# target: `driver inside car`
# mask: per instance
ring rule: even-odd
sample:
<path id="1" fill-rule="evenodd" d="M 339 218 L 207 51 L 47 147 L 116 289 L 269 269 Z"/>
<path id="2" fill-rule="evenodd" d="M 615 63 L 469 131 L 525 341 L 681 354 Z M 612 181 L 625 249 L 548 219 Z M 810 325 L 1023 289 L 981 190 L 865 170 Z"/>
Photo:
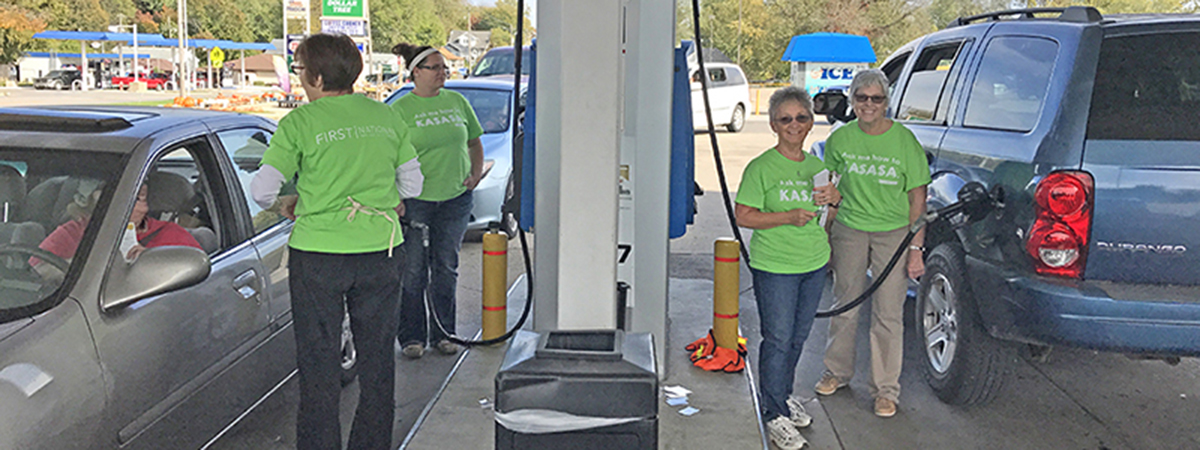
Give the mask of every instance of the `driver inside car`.
<path id="1" fill-rule="evenodd" d="M 132 262 L 147 248 L 166 246 L 189 246 L 202 250 L 201 246 L 185 228 L 173 222 L 159 220 L 148 216 L 149 206 L 150 185 L 148 181 L 139 188 L 137 199 L 128 222 L 134 224 L 138 241 L 124 256 L 126 260 Z M 73 219 L 57 227 L 38 247 L 49 252 L 69 262 L 74 256 L 92 215 L 94 207 L 100 196 L 100 190 L 98 186 L 89 195 L 78 194 L 74 202 L 69 205 L 67 212 Z M 64 275 L 59 269 L 33 256 L 29 262 L 39 274 L 45 278 L 58 278 Z"/>

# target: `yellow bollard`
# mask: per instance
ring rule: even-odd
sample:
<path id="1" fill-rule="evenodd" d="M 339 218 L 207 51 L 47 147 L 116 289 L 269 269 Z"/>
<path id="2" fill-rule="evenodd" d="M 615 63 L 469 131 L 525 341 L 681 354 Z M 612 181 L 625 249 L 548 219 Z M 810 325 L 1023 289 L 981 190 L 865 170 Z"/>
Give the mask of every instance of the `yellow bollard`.
<path id="1" fill-rule="evenodd" d="M 507 316 L 506 299 L 507 253 L 507 236 L 502 232 L 493 231 L 488 232 L 483 236 L 482 297 L 482 339 L 486 340 L 499 337 L 505 333 Z"/>
<path id="2" fill-rule="evenodd" d="M 713 329 L 714 340 L 717 347 L 736 350 L 738 346 L 738 327 L 739 301 L 738 297 L 740 268 L 739 263 L 739 254 L 740 248 L 737 240 L 730 238 L 722 238 L 715 241 L 714 260 Z"/>

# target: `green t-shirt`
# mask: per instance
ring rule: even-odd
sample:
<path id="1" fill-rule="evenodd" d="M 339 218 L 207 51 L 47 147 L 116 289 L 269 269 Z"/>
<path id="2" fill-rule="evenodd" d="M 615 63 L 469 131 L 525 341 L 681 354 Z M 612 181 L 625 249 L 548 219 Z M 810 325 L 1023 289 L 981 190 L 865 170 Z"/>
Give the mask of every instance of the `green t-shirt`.
<path id="1" fill-rule="evenodd" d="M 896 121 L 883 135 L 871 136 L 862 131 L 856 120 L 834 131 L 827 139 L 825 150 L 825 164 L 828 169 L 842 175 L 838 188 L 843 197 L 836 220 L 850 228 L 866 232 L 878 232 L 895 230 L 910 225 L 908 191 L 931 182 L 930 171 L 922 146 L 909 129 Z"/>
<path id="2" fill-rule="evenodd" d="M 819 159 L 809 156 L 799 162 L 788 159 L 772 148 L 754 159 L 745 167 L 736 198 L 737 203 L 770 213 L 790 211 L 799 208 L 815 212 L 818 208 L 813 202 L 813 176 L 825 168 Z M 794 274 L 810 272 L 826 265 L 830 258 L 830 245 L 824 229 L 819 224 L 819 220 L 815 218 L 803 226 L 784 225 L 766 229 L 754 230 L 750 245 L 750 267 L 763 271 L 782 274 Z"/>
<path id="3" fill-rule="evenodd" d="M 423 190 L 418 199 L 428 201 L 443 201 L 457 197 L 467 191 L 463 183 L 470 173 L 471 165 L 467 142 L 483 135 L 483 130 L 470 104 L 460 93 L 442 88 L 437 96 L 425 98 L 409 93 L 392 102 L 392 106 L 410 126 L 413 145 L 416 149 L 424 179 Z"/>
<path id="4" fill-rule="evenodd" d="M 295 210 L 297 220 L 289 240 L 290 247 L 305 251 L 346 254 L 387 250 L 393 235 L 393 223 L 397 218 L 394 209 L 400 202 L 396 181 L 396 169 L 417 156 L 410 142 L 408 127 L 395 112 L 380 102 L 356 94 L 322 98 L 298 108 L 283 118 L 262 159 L 262 164 L 274 167 L 288 180 L 298 175 L 296 187 L 300 199 Z M 365 211 L 357 211 L 352 220 L 348 220 L 352 204 L 348 197 L 364 206 L 385 214 L 388 218 Z M 404 240 L 397 226 L 393 243 L 398 245 Z"/>

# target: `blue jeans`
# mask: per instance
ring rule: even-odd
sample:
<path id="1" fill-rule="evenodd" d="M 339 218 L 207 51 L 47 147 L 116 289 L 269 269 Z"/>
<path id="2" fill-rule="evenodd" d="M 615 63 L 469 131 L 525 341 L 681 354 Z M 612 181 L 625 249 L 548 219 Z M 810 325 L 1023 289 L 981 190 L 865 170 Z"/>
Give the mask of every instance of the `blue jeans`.
<path id="1" fill-rule="evenodd" d="M 792 394 L 796 368 L 805 342 L 815 320 L 815 316 L 826 281 L 827 266 L 814 271 L 800 274 L 777 274 L 751 268 L 754 289 L 760 320 L 760 326 L 763 339 L 759 348 L 759 390 L 761 413 L 766 422 L 778 416 L 791 416 L 786 400 Z"/>
<path id="2" fill-rule="evenodd" d="M 405 217 L 408 221 L 426 224 L 429 230 L 428 248 L 424 248 L 419 230 L 409 228 L 402 246 L 406 254 L 405 270 L 403 274 L 399 324 L 397 338 L 401 345 L 435 343 L 446 338 L 426 314 L 425 296 L 428 295 L 436 314 L 448 333 L 455 334 L 457 272 L 462 239 L 468 224 L 473 204 L 472 192 L 468 191 L 458 197 L 438 202 L 409 199 L 404 200 L 406 210 Z"/>

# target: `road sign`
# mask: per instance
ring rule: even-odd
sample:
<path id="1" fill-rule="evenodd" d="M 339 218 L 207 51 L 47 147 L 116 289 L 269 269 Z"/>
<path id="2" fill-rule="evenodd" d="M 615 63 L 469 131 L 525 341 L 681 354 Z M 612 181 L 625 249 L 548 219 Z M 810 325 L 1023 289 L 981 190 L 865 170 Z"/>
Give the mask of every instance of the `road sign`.
<path id="1" fill-rule="evenodd" d="M 214 66 L 221 66 L 225 60 L 225 55 L 223 51 L 218 47 L 214 47 L 210 52 L 209 56 L 210 64 Z"/>

